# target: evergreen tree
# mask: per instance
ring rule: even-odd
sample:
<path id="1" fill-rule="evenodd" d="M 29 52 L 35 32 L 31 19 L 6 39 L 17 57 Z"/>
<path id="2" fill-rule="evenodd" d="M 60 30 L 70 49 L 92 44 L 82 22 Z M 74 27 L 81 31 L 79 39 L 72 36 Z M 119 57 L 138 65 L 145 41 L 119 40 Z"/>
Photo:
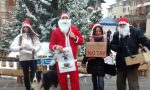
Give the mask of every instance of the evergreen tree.
<path id="1" fill-rule="evenodd" d="M 104 0 L 16 0 L 16 7 L 14 12 L 13 13 L 13 20 L 14 21 L 7 23 L 8 24 L 10 28 L 6 28 L 7 27 L 5 23 L 5 26 L 4 24 L 5 29 L 4 32 L 10 32 L 8 33 L 4 33 L 7 35 L 5 35 L 6 37 L 4 41 L 6 41 L 8 40 L 9 43 L 5 46 L 5 43 L 4 45 L 5 47 L 9 48 L 8 47 L 15 36 L 20 33 L 21 26 L 23 21 L 26 19 L 27 19 L 31 20 L 33 24 L 32 26 L 35 32 L 36 32 L 41 36 L 39 37 L 41 41 L 49 41 L 50 36 L 53 29 L 54 28 L 58 26 L 57 23 L 58 20 L 60 15 L 62 12 L 66 12 L 69 13 L 72 20 L 72 23 L 76 25 L 77 26 L 84 37 L 85 41 L 84 43 L 87 41 L 91 31 L 90 32 L 91 28 L 90 25 L 94 23 L 97 23 L 101 18 L 102 17 L 100 3 Z M 80 55 L 82 55 L 84 52 L 84 46 L 83 44 Z M 9 33 L 14 33 L 11 35 L 9 35 Z M 7 39 L 7 36 L 11 38 L 9 39 Z"/>
<path id="2" fill-rule="evenodd" d="M 72 0 L 72 1 L 65 3 L 63 7 L 65 7 L 63 11 L 65 11 L 69 13 L 72 20 L 72 23 L 76 25 L 78 27 L 84 38 L 84 43 L 81 47 L 81 49 L 79 55 L 83 55 L 85 52 L 84 53 L 85 44 L 89 39 L 89 37 L 91 33 L 92 24 L 99 23 L 99 21 L 102 17 L 101 10 L 101 3 L 105 3 L 104 2 L 103 0 Z"/>
<path id="3" fill-rule="evenodd" d="M 14 29 L 13 31 L 12 28 L 11 28 L 13 24 L 11 23 L 13 22 L 9 22 L 5 21 L 7 22 L 3 24 L 2 27 L 3 27 L 2 30 L 2 35 L 1 39 L 0 43 L 1 41 L 0 46 L 0 52 L 8 52 L 9 51 L 9 47 L 11 43 L 12 39 L 12 36 L 13 38 L 16 34 Z"/>
<path id="4" fill-rule="evenodd" d="M 18 17 L 16 18 L 17 20 L 22 19 L 19 21 L 23 22 L 25 19 L 29 19 L 31 20 L 33 24 L 32 26 L 33 28 L 40 36 L 41 41 L 48 41 L 49 39 L 49 38 L 51 31 L 50 31 L 53 25 L 53 21 L 54 23 L 58 15 L 61 11 L 62 10 L 58 9 L 58 0 L 17 0 L 18 9 L 15 9 L 19 12 L 21 8 L 22 12 L 22 15 L 21 13 L 16 13 Z"/>

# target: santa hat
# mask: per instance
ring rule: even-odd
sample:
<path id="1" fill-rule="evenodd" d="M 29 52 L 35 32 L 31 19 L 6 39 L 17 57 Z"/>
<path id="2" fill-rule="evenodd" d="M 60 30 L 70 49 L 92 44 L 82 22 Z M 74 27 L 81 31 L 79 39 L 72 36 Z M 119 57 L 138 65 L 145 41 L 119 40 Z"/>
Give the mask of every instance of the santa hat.
<path id="1" fill-rule="evenodd" d="M 118 20 L 118 24 L 127 24 L 128 22 L 128 18 L 124 17 L 122 17 Z"/>
<path id="2" fill-rule="evenodd" d="M 60 17 L 62 20 L 62 17 L 68 17 L 69 19 L 69 15 L 66 13 L 62 13 Z"/>
<path id="3" fill-rule="evenodd" d="M 93 24 L 91 25 L 92 27 L 92 31 L 93 31 L 95 27 L 100 26 L 98 27 L 102 27 L 102 24 L 101 26 L 98 22 L 97 24 Z"/>
<path id="4" fill-rule="evenodd" d="M 21 34 L 23 31 L 23 27 L 25 27 L 25 26 L 29 27 L 34 34 L 38 36 L 38 34 L 34 32 L 34 30 L 32 28 L 32 22 L 30 20 L 26 20 L 24 21 L 23 21 L 21 30 Z"/>

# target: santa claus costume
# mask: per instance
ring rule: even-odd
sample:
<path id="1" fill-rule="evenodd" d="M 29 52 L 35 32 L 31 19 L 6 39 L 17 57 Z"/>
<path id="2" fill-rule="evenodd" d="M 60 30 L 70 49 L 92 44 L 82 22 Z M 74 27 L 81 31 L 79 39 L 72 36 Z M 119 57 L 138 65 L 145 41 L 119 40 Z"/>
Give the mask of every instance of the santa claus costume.
<path id="1" fill-rule="evenodd" d="M 61 16 L 59 22 L 58 20 L 58 25 L 59 27 L 55 29 L 52 33 L 52 35 L 50 39 L 50 44 L 49 46 L 50 50 L 56 50 L 60 51 L 64 48 L 69 44 L 72 50 L 74 58 L 74 60 L 76 60 L 77 52 L 77 45 L 81 45 L 83 43 L 83 39 L 82 36 L 79 31 L 77 27 L 73 25 L 71 25 L 71 18 L 70 20 L 68 14 L 64 13 Z M 74 71 L 62 73 L 60 73 L 59 68 L 58 62 L 56 63 L 57 65 L 57 69 L 59 81 L 61 90 L 68 90 L 68 82 L 67 75 L 71 76 L 70 77 L 70 80 L 71 90 L 80 90 L 79 83 L 79 78 L 78 73 L 77 62 L 75 61 L 76 70 Z M 70 42 L 67 42 L 68 41 Z"/>
<path id="2" fill-rule="evenodd" d="M 118 31 L 113 34 L 113 38 L 110 46 L 113 51 L 117 52 L 116 57 L 117 74 L 117 90 L 127 90 L 126 87 L 126 80 L 128 80 L 128 82 L 129 90 L 139 90 L 138 75 L 138 70 L 139 64 L 135 64 L 128 66 L 125 61 L 125 57 L 129 57 L 129 56 L 138 54 L 139 44 L 141 44 L 145 46 L 149 49 L 150 49 L 150 39 L 149 39 L 144 35 L 143 31 L 130 25 L 129 24 L 128 18 L 124 17 L 121 17 L 118 21 Z"/>

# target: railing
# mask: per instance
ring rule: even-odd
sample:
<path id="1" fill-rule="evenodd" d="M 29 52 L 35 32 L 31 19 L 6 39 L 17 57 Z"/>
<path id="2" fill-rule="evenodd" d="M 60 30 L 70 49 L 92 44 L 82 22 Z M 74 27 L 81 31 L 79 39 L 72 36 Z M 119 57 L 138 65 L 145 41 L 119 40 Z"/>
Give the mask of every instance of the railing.
<path id="1" fill-rule="evenodd" d="M 17 77 L 17 83 L 23 83 L 23 74 L 22 70 L 18 61 L 20 60 L 17 58 L 15 58 L 7 57 L 7 54 L 6 53 L 2 53 L 2 55 L 0 52 L 0 75 L 14 76 Z M 37 68 L 38 71 L 47 72 L 49 64 L 48 66 L 48 63 L 43 64 L 45 63 L 43 63 L 39 64 L 38 62 L 38 70 Z M 78 66 L 79 68 L 80 65 L 81 60 L 82 62 L 83 57 L 78 57 L 78 63 L 79 61 Z M 40 59 L 42 63 L 42 60 L 45 60 L 41 58 L 45 58 L 44 57 L 40 57 L 41 59 Z M 79 69 L 79 73 L 84 74 L 86 74 L 82 72 L 81 73 Z"/>
<path id="2" fill-rule="evenodd" d="M 7 57 L 6 53 L 0 53 L 0 75 L 15 76 L 17 77 L 17 83 L 23 83 L 23 78 L 22 80 L 23 74 L 22 70 L 18 61 L 20 60 L 17 58 L 15 58 Z M 47 66 L 43 65 L 39 65 L 38 68 L 38 70 L 45 72 L 47 71 Z"/>
<path id="3" fill-rule="evenodd" d="M 17 83 L 23 83 L 22 79 L 23 75 L 21 68 L 19 68 L 18 59 L 16 58 L 9 58 L 7 57 L 7 53 L 0 53 L 0 75 L 15 76 L 17 77 Z M 8 65 L 10 66 L 7 66 Z"/>

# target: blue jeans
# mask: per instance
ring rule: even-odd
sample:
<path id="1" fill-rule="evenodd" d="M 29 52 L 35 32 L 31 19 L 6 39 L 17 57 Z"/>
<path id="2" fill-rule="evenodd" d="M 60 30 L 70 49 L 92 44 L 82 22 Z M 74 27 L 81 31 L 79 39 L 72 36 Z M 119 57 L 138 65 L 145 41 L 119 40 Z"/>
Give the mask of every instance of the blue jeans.
<path id="1" fill-rule="evenodd" d="M 94 90 L 104 90 L 104 77 L 102 76 L 96 75 L 92 75 L 93 89 Z"/>

